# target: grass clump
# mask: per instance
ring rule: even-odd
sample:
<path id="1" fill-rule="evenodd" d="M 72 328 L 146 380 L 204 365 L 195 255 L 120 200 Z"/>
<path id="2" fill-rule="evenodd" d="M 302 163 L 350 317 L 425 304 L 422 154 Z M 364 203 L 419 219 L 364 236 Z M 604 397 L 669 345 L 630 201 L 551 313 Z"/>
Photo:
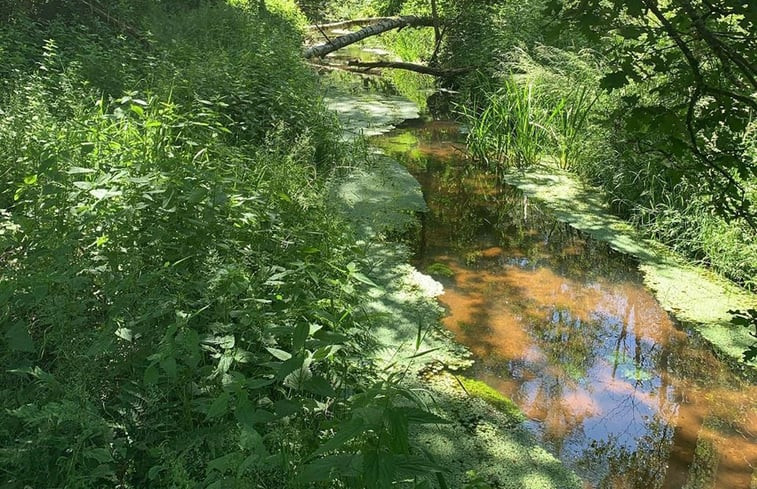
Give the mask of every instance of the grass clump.
<path id="1" fill-rule="evenodd" d="M 426 272 L 431 275 L 434 276 L 449 278 L 454 277 L 455 273 L 450 267 L 445 264 L 436 262 L 430 265 L 426 268 Z"/>

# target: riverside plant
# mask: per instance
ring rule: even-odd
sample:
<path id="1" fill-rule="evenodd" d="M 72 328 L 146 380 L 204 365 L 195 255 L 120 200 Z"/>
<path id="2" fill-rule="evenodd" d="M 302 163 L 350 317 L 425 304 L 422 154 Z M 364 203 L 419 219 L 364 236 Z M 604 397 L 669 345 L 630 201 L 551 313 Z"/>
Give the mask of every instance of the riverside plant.
<path id="1" fill-rule="evenodd" d="M 462 107 L 461 113 L 470 128 L 467 140 L 468 147 L 475 158 L 485 162 L 496 169 L 514 167 L 521 169 L 531 167 L 538 163 L 548 148 L 553 121 L 560 116 L 564 106 L 564 101 L 551 108 L 544 107 L 540 100 L 540 95 L 532 82 L 521 84 L 515 77 L 511 76 L 505 79 L 502 87 L 495 91 L 484 95 L 483 100 L 474 101 L 472 109 Z"/>

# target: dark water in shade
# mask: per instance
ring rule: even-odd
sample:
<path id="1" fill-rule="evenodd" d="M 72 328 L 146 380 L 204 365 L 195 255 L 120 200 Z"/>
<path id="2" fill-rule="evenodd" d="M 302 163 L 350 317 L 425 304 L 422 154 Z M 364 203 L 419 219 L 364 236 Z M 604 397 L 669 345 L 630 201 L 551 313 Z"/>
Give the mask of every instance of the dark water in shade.
<path id="1" fill-rule="evenodd" d="M 530 419 L 528 426 L 543 443 L 577 472 L 591 488 L 697 489 L 702 488 L 744 489 L 757 487 L 757 387 L 734 376 L 705 346 L 673 322 L 643 285 L 635 262 L 563 224 L 512 187 L 496 185 L 493 177 L 471 169 L 461 156 L 458 131 L 452 123 L 436 122 L 414 124 L 377 140 L 379 145 L 404 162 L 421 183 L 430 211 L 426 216 L 416 261 L 421 270 L 447 268 L 452 277 L 439 277 L 447 292 L 440 299 L 449 311 L 444 324 L 475 353 L 477 364 L 470 373 L 513 399 Z"/>

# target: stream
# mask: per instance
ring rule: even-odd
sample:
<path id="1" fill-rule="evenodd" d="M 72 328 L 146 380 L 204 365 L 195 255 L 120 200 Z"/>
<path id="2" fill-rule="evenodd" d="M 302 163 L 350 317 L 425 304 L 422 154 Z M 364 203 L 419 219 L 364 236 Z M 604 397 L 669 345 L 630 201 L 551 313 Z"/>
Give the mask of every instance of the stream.
<path id="1" fill-rule="evenodd" d="M 416 120 L 372 141 L 405 164 L 421 184 L 428 207 L 416 256 L 416 267 L 440 280 L 446 289 L 440 299 L 448 312 L 443 324 L 474 353 L 476 364 L 467 375 L 484 381 L 515 401 L 529 419 L 527 426 L 540 442 L 580 475 L 588 488 L 700 488 L 753 489 L 757 454 L 757 387 L 742 380 L 713 354 L 710 348 L 673 321 L 644 286 L 635 261 L 565 225 L 513 187 L 498 184 L 494 177 L 474 168 L 463 154 L 464 143 L 454 122 Z"/>
<path id="2" fill-rule="evenodd" d="M 370 142 L 405 165 L 421 185 L 429 211 L 422 215 L 422 228 L 414 265 L 445 285 L 440 301 L 447 311 L 443 324 L 474 353 L 475 365 L 465 375 L 481 380 L 513 400 L 528 417 L 527 428 L 542 444 L 581 477 L 587 489 L 757 489 L 757 386 L 744 380 L 713 354 L 710 346 L 673 319 L 644 286 L 637 262 L 559 221 L 541 205 L 476 167 L 465 157 L 464 138 L 454 121 L 412 119 L 383 136 L 351 113 L 351 124 L 371 137 Z M 350 96 L 397 94 L 384 77 L 362 78 L 340 73 L 330 75 L 339 92 Z M 353 45 L 329 56 L 333 63 L 351 59 L 386 59 L 384 50 Z M 384 113 L 369 108 L 367 119 Z"/>

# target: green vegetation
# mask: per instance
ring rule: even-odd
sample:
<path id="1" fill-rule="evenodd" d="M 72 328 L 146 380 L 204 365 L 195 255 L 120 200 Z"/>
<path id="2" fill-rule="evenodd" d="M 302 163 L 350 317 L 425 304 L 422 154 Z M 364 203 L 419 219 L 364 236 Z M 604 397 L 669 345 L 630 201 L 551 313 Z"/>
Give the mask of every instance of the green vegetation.
<path id="1" fill-rule="evenodd" d="M 442 263 L 433 263 L 426 268 L 426 272 L 431 275 L 440 277 L 449 278 L 454 276 L 454 271 L 448 266 Z"/>
<path id="2" fill-rule="evenodd" d="M 3 487 L 387 487 L 399 480 L 435 481 L 440 471 L 407 435 L 411 426 L 442 421 L 407 399 L 408 392 L 376 370 L 365 353 L 376 347 L 370 331 L 374 319 L 362 312 L 369 280 L 361 273 L 366 251 L 355 244 L 353 230 L 330 203 L 329 182 L 359 154 L 342 142 L 338 124 L 320 100 L 316 78 L 300 59 L 302 16 L 291 2 L 270 2 L 259 12 L 257 2 L 122 2 L 109 6 L 107 17 L 91 14 L 102 3 L 63 1 L 2 2 L 0 33 L 0 251 L 3 267 L 0 283 L 2 444 L 0 461 Z"/>
<path id="3" fill-rule="evenodd" d="M 432 15 L 431 3 L 436 3 L 442 37 L 440 48 L 436 50 L 433 29 L 409 29 L 385 36 L 388 44 L 407 61 L 421 61 L 450 68 L 475 67 L 471 73 L 442 81 L 442 85 L 459 93 L 455 97 L 458 113 L 468 128 L 468 145 L 472 156 L 497 173 L 543 165 L 568 170 L 603 190 L 614 213 L 632 223 L 645 236 L 660 241 L 698 264 L 706 265 L 749 290 L 757 290 L 757 212 L 751 203 L 757 195 L 755 103 L 754 12 L 739 1 L 700 2 L 676 1 L 661 5 L 651 0 L 634 2 L 510 1 L 484 2 L 411 0 L 395 2 L 369 2 L 360 15 L 399 14 Z"/>
<path id="4" fill-rule="evenodd" d="M 483 400 L 490 404 L 495 408 L 512 419 L 517 421 L 526 419 L 523 414 L 514 402 L 483 382 L 463 376 L 456 377 L 469 395 Z"/>
<path id="5" fill-rule="evenodd" d="M 479 381 L 440 375 L 421 380 L 423 367 L 432 363 L 458 369 L 469 365 L 469 353 L 438 330 L 440 284 L 407 264 L 411 254 L 404 242 L 420 231 L 416 213 L 426 210 L 418 183 L 395 161 L 368 151 L 362 137 L 384 133 L 403 120 L 417 118 L 438 83 L 431 76 L 389 68 L 387 75 L 402 97 L 365 92 L 348 93 L 339 74 L 319 79 L 303 58 L 303 39 L 311 21 L 382 15 L 421 15 L 435 19 L 431 29 L 406 29 L 385 35 L 386 45 L 405 62 L 460 69 L 441 82 L 454 101 L 438 96 L 432 108 L 453 108 L 468 123 L 471 154 L 500 174 L 545 164 L 568 170 L 604 189 L 615 212 L 649 235 L 753 290 L 757 288 L 757 237 L 752 206 L 757 190 L 753 12 L 734 0 L 707 2 L 589 2 L 430 0 L 313 1 L 273 0 L 0 0 L 0 405 L 1 487 L 312 488 L 579 487 L 578 478 L 537 445 L 519 424 L 524 418 L 511 401 Z M 707 338 L 735 355 L 750 331 L 731 335 L 711 294 L 698 305 L 717 315 Z M 697 274 L 669 274 L 668 262 L 656 259 L 660 287 Z M 556 32 L 545 27 L 546 12 L 560 12 Z M 451 269 L 436 262 L 427 272 L 449 278 Z M 642 246 L 619 232 L 618 248 Z M 672 294 L 671 307 L 692 289 L 683 287 Z M 752 312 L 746 299 L 735 306 Z"/>
<path id="6" fill-rule="evenodd" d="M 582 179 L 603 189 L 614 212 L 642 231 L 645 236 L 657 239 L 696 262 L 708 266 L 741 285 L 754 291 L 757 259 L 754 200 L 757 191 L 755 103 L 754 11 L 738 0 L 711 2 L 674 1 L 661 5 L 651 0 L 632 2 L 587 2 L 552 0 L 473 2 L 462 0 L 361 2 L 358 10 L 348 2 L 340 2 L 338 9 L 324 12 L 324 16 L 404 14 L 431 15 L 435 3 L 439 21 L 440 46 L 432 29 L 407 29 L 384 36 L 388 45 L 405 60 L 452 68 L 475 67 L 471 73 L 443 80 L 441 85 L 454 91 L 459 114 L 470 128 L 468 143 L 474 157 L 499 171 L 545 164 L 573 171 Z"/>
<path id="7" fill-rule="evenodd" d="M 497 2 L 496 15 L 482 16 L 471 14 L 476 21 L 487 25 L 483 32 L 510 30 L 509 18 L 528 19 L 517 14 L 520 7 L 540 12 L 518 38 L 495 36 L 499 51 L 485 65 L 482 74 L 462 80 L 461 113 L 471 128 L 469 142 L 475 157 L 501 167 L 546 164 L 572 170 L 583 179 L 604 189 L 615 212 L 630 221 L 647 236 L 661 241 L 695 261 L 707 265 L 745 287 L 755 290 L 757 256 L 754 211 L 749 204 L 757 187 L 754 130 L 754 98 L 747 87 L 755 77 L 748 60 L 756 50 L 747 48 L 754 18 L 739 2 L 672 2 L 658 8 L 657 2 L 641 1 L 629 5 L 623 2 L 533 2 L 517 7 L 511 2 Z M 467 52 L 452 37 L 446 47 L 447 62 L 457 65 Z M 659 20 L 660 15 L 674 24 L 674 31 L 697 40 L 689 49 L 681 49 L 678 40 Z M 478 52 L 491 52 L 486 40 Z"/>

